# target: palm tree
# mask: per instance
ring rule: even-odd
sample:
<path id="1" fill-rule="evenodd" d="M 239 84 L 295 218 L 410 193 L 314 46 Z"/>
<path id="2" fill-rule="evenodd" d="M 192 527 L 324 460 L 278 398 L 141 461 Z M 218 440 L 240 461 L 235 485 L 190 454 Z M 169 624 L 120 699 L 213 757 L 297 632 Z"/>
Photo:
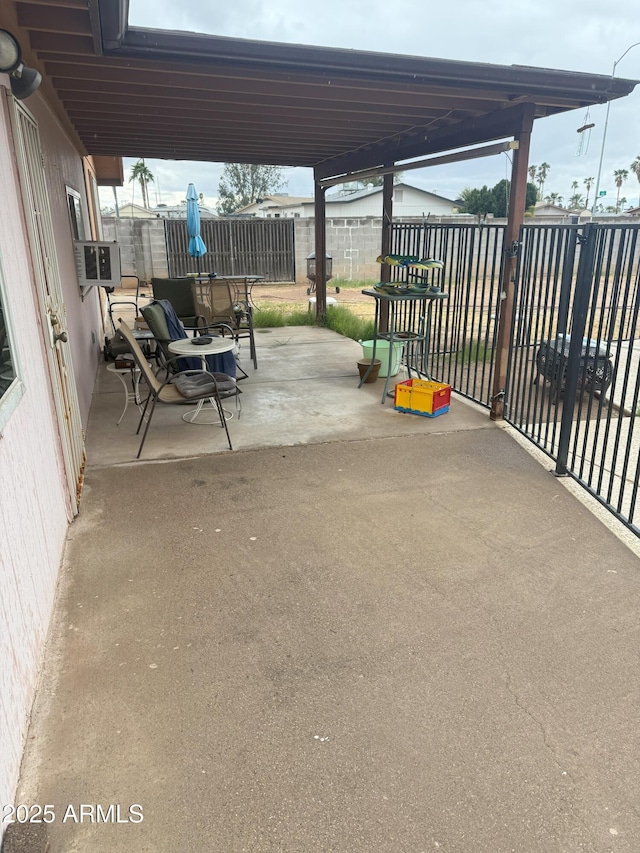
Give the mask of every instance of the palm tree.
<path id="1" fill-rule="evenodd" d="M 545 181 L 549 171 L 551 167 L 547 162 L 543 162 L 537 170 L 537 179 L 539 186 L 539 194 L 541 198 L 543 198 L 544 186 Z"/>
<path id="2" fill-rule="evenodd" d="M 584 200 L 582 196 L 578 193 L 574 193 L 569 200 L 568 205 L 569 210 L 581 210 L 584 206 Z"/>
<path id="3" fill-rule="evenodd" d="M 640 155 L 636 157 L 636 158 L 630 166 L 631 171 L 635 174 L 640 184 Z M 640 206 L 640 199 L 639 204 Z"/>
<path id="4" fill-rule="evenodd" d="M 585 185 L 587 194 L 586 195 L 585 208 L 589 209 L 589 194 L 592 187 L 594 183 L 594 177 L 588 177 L 583 180 L 583 184 Z"/>
<path id="5" fill-rule="evenodd" d="M 149 208 L 148 189 L 148 183 L 153 182 L 155 178 L 146 165 L 143 159 L 139 159 L 132 167 L 129 182 L 137 181 L 140 185 L 142 191 L 143 205 L 147 209 Z"/>
<path id="6" fill-rule="evenodd" d="M 530 165 L 528 169 L 529 178 L 531 183 L 535 183 L 537 171 L 538 166 L 534 165 Z"/>
<path id="7" fill-rule="evenodd" d="M 619 203 L 621 187 L 628 177 L 629 172 L 625 169 L 614 170 L 614 178 L 617 189 L 616 214 L 619 210 L 620 202 Z"/>

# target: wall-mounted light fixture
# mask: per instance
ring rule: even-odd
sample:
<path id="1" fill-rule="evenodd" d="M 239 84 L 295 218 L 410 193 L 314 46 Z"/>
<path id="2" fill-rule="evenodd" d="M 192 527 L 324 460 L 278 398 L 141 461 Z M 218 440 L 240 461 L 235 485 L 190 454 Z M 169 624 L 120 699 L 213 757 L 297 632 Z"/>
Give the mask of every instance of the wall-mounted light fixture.
<path id="1" fill-rule="evenodd" d="M 41 83 L 41 74 L 35 69 L 26 67 L 22 62 L 20 45 L 14 36 L 6 30 L 0 29 L 0 72 L 9 74 L 12 93 L 19 100 L 25 99 L 35 92 Z"/>

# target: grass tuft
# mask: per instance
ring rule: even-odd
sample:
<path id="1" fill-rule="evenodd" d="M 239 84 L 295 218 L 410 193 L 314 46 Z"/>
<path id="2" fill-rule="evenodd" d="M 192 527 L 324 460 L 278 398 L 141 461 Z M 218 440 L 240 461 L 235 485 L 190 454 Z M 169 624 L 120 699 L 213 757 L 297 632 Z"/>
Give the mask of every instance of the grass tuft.
<path id="1" fill-rule="evenodd" d="M 360 317 L 354 314 L 347 307 L 338 305 L 328 309 L 326 326 L 339 334 L 354 340 L 369 340 L 373 334 L 373 320 Z M 267 306 L 255 312 L 253 316 L 254 328 L 271 328 L 287 326 L 318 326 L 314 311 Z"/>
<path id="2" fill-rule="evenodd" d="M 348 338 L 355 340 L 369 340 L 373 334 L 373 320 L 360 317 L 352 313 L 349 309 L 344 306 L 337 305 L 327 310 L 327 326 L 334 331 Z"/>

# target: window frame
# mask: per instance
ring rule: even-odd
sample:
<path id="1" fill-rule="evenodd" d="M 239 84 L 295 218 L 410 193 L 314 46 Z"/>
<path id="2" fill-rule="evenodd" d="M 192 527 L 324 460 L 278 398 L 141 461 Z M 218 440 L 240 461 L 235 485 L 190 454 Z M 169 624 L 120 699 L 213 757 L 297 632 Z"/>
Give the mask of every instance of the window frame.
<path id="1" fill-rule="evenodd" d="M 25 386 L 21 376 L 20 362 L 15 344 L 16 336 L 7 299 L 7 291 L 2 258 L 0 254 L 0 303 L 3 312 L 7 337 L 7 342 L 11 358 L 11 364 L 15 376 L 11 383 L 6 390 L 0 397 L 0 434 L 5 427 L 25 392 Z"/>
<path id="2" fill-rule="evenodd" d="M 75 241 L 86 241 L 86 232 L 82 208 L 82 198 L 79 192 L 66 184 L 65 188 L 66 192 L 67 206 L 72 239 Z M 72 203 L 74 212 L 72 214 Z"/>

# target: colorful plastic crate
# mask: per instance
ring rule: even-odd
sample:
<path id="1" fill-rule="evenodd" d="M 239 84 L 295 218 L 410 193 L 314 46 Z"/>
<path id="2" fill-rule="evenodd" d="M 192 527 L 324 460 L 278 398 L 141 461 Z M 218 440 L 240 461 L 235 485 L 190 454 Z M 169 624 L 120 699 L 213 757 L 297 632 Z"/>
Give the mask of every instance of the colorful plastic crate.
<path id="1" fill-rule="evenodd" d="M 403 382 L 396 384 L 394 406 L 396 410 L 416 414 L 427 417 L 436 417 L 445 413 L 449 410 L 451 394 L 451 385 L 432 381 L 416 379 L 409 379 Z"/>

